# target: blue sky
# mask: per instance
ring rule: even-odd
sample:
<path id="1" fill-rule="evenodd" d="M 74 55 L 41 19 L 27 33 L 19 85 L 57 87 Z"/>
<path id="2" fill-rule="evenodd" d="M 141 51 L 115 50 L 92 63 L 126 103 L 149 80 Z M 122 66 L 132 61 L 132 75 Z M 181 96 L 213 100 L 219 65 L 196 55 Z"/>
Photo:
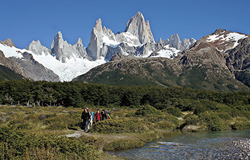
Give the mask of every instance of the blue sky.
<path id="1" fill-rule="evenodd" d="M 97 19 L 101 18 L 103 25 L 111 29 L 115 34 L 119 30 L 124 32 L 127 21 L 139 11 L 142 12 L 146 20 L 149 20 L 152 32 L 156 42 L 160 38 L 165 39 L 169 38 L 172 34 L 178 33 L 181 39 L 186 38 L 192 38 L 199 39 L 206 35 L 210 34 L 218 28 L 221 28 L 246 34 L 250 34 L 250 1 L 248 0 L 186 0 L 128 0 L 124 1 L 114 0 L 92 0 L 90 1 L 82 0 L 6 0 L 1 2 L 0 9 L 1 13 L 0 16 L 1 20 L 0 27 L 0 40 L 11 38 L 17 47 L 24 48 L 30 44 L 32 40 L 40 40 L 42 44 L 49 48 L 55 35 L 58 31 L 62 32 L 64 40 L 71 44 L 75 44 L 78 38 L 82 38 L 84 47 L 87 47 L 90 39 L 91 31 Z"/>

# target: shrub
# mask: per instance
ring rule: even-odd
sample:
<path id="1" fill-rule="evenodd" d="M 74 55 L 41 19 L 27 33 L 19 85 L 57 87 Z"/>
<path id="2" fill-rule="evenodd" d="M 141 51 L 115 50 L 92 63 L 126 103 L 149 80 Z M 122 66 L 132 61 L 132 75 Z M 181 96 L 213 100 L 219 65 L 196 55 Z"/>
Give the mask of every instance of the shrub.
<path id="1" fill-rule="evenodd" d="M 211 101 L 206 99 L 204 99 L 200 101 L 202 105 L 202 107 L 203 105 L 205 109 L 206 108 L 208 110 L 215 110 L 216 108 L 216 102 Z"/>
<path id="2" fill-rule="evenodd" d="M 157 115 L 155 116 L 159 115 L 163 115 L 163 112 L 159 111 L 161 110 L 158 110 L 152 106 L 150 105 L 145 105 L 143 106 L 135 112 L 135 115 L 140 116 L 152 116 Z"/>
<path id="3" fill-rule="evenodd" d="M 194 114 L 198 115 L 206 111 L 207 110 L 204 106 L 200 105 L 196 106 L 196 107 L 194 111 Z"/>
<path id="4" fill-rule="evenodd" d="M 79 123 L 79 119 L 77 120 L 68 118 L 67 116 L 62 115 L 58 115 L 58 116 L 47 118 L 49 119 L 44 120 L 44 124 L 48 125 L 47 129 L 51 129 L 55 130 L 56 129 L 68 129 L 66 128 L 71 127 L 77 125 Z"/>
<path id="5" fill-rule="evenodd" d="M 26 120 L 39 121 L 39 116 L 35 114 L 30 114 L 26 117 L 25 118 Z"/>
<path id="6" fill-rule="evenodd" d="M 130 112 L 126 114 L 126 117 L 134 117 L 135 116 L 135 112 Z"/>
<path id="7" fill-rule="evenodd" d="M 145 121 L 144 122 L 137 120 L 120 120 L 106 119 L 108 120 L 97 122 L 99 123 L 94 124 L 92 129 L 91 132 L 95 132 L 107 134 L 110 133 L 142 133 L 146 131 L 149 131 L 149 128 L 151 128 L 150 124 Z"/>
<path id="8" fill-rule="evenodd" d="M 198 116 L 194 114 L 188 114 L 183 118 L 185 119 L 185 123 L 188 125 L 197 125 L 197 124 L 200 120 Z"/>
<path id="9" fill-rule="evenodd" d="M 244 113 L 243 115 L 241 111 L 236 109 L 232 109 L 229 113 L 233 118 L 236 117 L 244 115 Z"/>
<path id="10" fill-rule="evenodd" d="M 230 120 L 233 118 L 228 114 L 230 113 L 224 112 L 221 112 L 219 113 L 216 114 L 222 119 L 225 120 Z"/>
<path id="11" fill-rule="evenodd" d="M 167 107 L 167 105 L 165 104 L 159 103 L 157 103 L 153 106 L 157 109 L 160 109 L 161 110 Z"/>
<path id="12" fill-rule="evenodd" d="M 176 125 L 167 121 L 161 121 L 155 124 L 156 128 L 160 129 L 175 130 L 176 129 Z"/>
<path id="13" fill-rule="evenodd" d="M 250 127 L 250 122 L 245 118 L 236 118 L 236 119 L 235 123 L 231 126 L 233 130 L 244 129 L 246 129 Z"/>
<path id="14" fill-rule="evenodd" d="M 179 120 L 175 117 L 171 115 L 166 115 L 164 118 L 165 120 L 175 125 L 176 127 L 179 126 Z"/>
<path id="15" fill-rule="evenodd" d="M 223 126 L 220 119 L 218 115 L 213 113 L 213 112 L 205 112 L 199 115 L 199 116 L 202 121 L 203 122 L 205 123 L 209 130 L 216 131 L 222 130 Z"/>
<path id="16" fill-rule="evenodd" d="M 173 106 L 167 108 L 163 111 L 167 111 L 166 112 L 177 117 L 181 117 L 183 115 L 179 108 L 177 108 Z"/>
<path id="17" fill-rule="evenodd" d="M 5 126 L 0 126 L 0 141 L 1 159 L 68 159 L 67 157 L 74 159 L 79 159 L 79 157 L 83 157 L 87 159 L 98 159 L 100 153 L 96 151 L 96 147 L 92 144 L 87 144 L 80 140 L 75 138 L 68 138 L 64 136 L 52 135 L 38 135 L 28 134 L 19 130 Z"/>

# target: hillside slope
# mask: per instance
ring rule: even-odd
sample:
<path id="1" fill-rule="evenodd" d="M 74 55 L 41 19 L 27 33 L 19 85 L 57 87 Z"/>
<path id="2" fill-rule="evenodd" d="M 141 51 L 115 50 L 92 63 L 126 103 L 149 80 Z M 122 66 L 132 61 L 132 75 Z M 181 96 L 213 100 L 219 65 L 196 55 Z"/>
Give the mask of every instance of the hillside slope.
<path id="1" fill-rule="evenodd" d="M 21 75 L 16 73 L 10 69 L 4 66 L 0 65 L 0 80 L 22 80 L 25 78 Z"/>
<path id="2" fill-rule="evenodd" d="M 97 67 L 91 70 L 87 73 L 76 78 L 72 81 L 113 85 L 165 86 L 180 86 L 195 89 L 203 89 L 217 91 L 238 91 L 242 90 L 246 91 L 250 91 L 248 78 L 249 78 L 249 63 L 248 59 L 250 59 L 249 52 L 249 36 L 243 34 L 231 32 L 224 30 L 218 29 L 212 34 L 204 37 L 193 44 L 189 49 L 185 50 L 177 57 L 173 59 L 163 58 L 128 58 L 115 60 Z"/>

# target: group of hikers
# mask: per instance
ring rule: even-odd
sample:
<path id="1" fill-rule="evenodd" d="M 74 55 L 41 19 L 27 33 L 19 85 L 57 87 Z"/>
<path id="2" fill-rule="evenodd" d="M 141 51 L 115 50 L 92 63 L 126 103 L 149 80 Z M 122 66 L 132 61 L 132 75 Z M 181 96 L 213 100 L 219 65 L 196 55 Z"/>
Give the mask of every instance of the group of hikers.
<path id="1" fill-rule="evenodd" d="M 101 113 L 99 109 L 97 109 L 97 113 L 96 111 L 95 115 L 93 111 L 89 111 L 89 108 L 87 107 L 85 107 L 83 112 L 82 113 L 81 117 L 83 124 L 83 126 L 85 133 L 86 131 L 87 133 L 91 126 L 92 127 L 94 122 L 97 122 L 108 119 L 111 119 L 110 114 L 110 112 L 103 110 L 102 109 Z"/>

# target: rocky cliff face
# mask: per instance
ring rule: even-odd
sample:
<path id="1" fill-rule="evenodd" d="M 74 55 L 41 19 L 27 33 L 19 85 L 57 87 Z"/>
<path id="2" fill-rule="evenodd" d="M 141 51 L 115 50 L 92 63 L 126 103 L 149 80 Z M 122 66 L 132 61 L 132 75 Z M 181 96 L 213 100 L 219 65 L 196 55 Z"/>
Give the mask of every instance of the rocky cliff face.
<path id="1" fill-rule="evenodd" d="M 226 63 L 226 64 L 231 72 L 235 74 L 235 78 L 240 81 L 246 85 L 250 87 L 250 37 L 249 37 L 242 39 L 238 40 L 238 42 L 239 44 L 234 48 L 230 50 L 226 51 L 225 55 Z"/>
<path id="2" fill-rule="evenodd" d="M 41 64 L 34 59 L 31 53 L 25 52 L 28 50 L 22 50 L 15 47 L 11 47 L 6 45 L 0 45 L 0 63 L 4 66 L 10 69 L 16 73 L 21 75 L 27 79 L 34 80 L 53 81 L 60 81 L 59 77 L 52 71 L 46 68 Z"/>
<path id="3" fill-rule="evenodd" d="M 98 19 L 96 22 L 96 23 L 93 29 L 92 30 L 91 35 L 90 42 L 87 48 L 87 52 L 90 57 L 94 60 L 96 60 L 100 58 L 101 54 L 101 48 L 103 48 L 103 35 L 102 24 L 101 19 Z"/>
<path id="4" fill-rule="evenodd" d="M 171 45 L 171 47 L 181 51 L 188 48 L 196 40 L 192 39 L 184 39 L 182 43 L 180 40 L 178 34 L 172 36 L 167 40 L 161 41 L 161 44 L 155 42 L 153 35 L 150 28 L 149 21 L 145 21 L 144 17 L 141 12 L 139 12 L 127 22 L 125 32 L 114 34 L 112 30 L 108 29 L 104 26 L 103 28 L 101 19 L 97 20 L 95 25 L 92 31 L 91 36 L 90 42 L 87 48 L 87 52 L 90 57 L 94 60 L 96 60 L 102 57 L 107 61 L 111 60 L 114 55 L 118 53 L 122 54 L 124 58 L 128 56 L 143 57 L 162 56 L 169 57 L 173 57 L 177 55 L 177 51 L 172 52 L 172 49 L 168 49 L 165 45 Z M 156 54 L 159 52 L 169 52 L 166 54 Z"/>
<path id="5" fill-rule="evenodd" d="M 225 57 L 227 64 L 228 67 L 232 72 L 246 70 L 250 70 L 250 37 L 249 37 L 242 39 L 238 40 L 238 42 L 239 44 L 234 48 L 230 50 L 227 50 L 225 54 Z"/>
<path id="6" fill-rule="evenodd" d="M 32 41 L 27 49 L 31 51 L 35 54 L 40 55 L 44 55 L 42 54 L 46 55 L 50 54 L 50 50 L 44 46 L 42 46 L 39 40 L 35 41 Z"/>
<path id="7" fill-rule="evenodd" d="M 18 63 L 18 64 L 22 69 L 23 74 L 22 74 L 25 78 L 30 79 L 36 81 L 49 81 L 56 82 L 60 81 L 59 77 L 52 71 L 46 68 L 41 64 L 34 59 L 32 55 L 32 54 L 26 52 L 22 53 L 23 57 L 23 58 L 10 57 L 9 59 L 10 59 Z"/>
<path id="8" fill-rule="evenodd" d="M 69 59 L 74 58 L 82 58 L 86 56 L 86 52 L 84 48 L 83 47 L 82 40 L 80 39 L 78 39 L 78 41 L 73 47 L 72 45 L 67 43 L 67 41 L 64 41 L 62 35 L 63 34 L 59 31 L 55 36 L 55 37 L 51 45 L 51 54 L 56 56 L 57 57 L 55 58 L 64 63 Z"/>
<path id="9" fill-rule="evenodd" d="M 137 14 L 130 19 L 127 23 L 126 27 L 125 32 L 129 32 L 130 33 L 138 38 L 141 44 L 150 43 L 155 43 L 155 41 L 152 33 L 150 28 L 149 21 L 145 21 L 144 17 L 141 12 L 138 12 Z"/>
<path id="10" fill-rule="evenodd" d="M 4 53 L 0 50 L 0 64 L 12 70 L 16 73 L 22 75 L 24 75 L 23 70 L 19 64 L 15 61 L 11 59 L 5 57 Z"/>
<path id="11" fill-rule="evenodd" d="M 8 39 L 4 41 L 0 41 L 0 43 L 11 47 L 15 47 L 15 46 L 11 39 L 8 38 Z"/>

